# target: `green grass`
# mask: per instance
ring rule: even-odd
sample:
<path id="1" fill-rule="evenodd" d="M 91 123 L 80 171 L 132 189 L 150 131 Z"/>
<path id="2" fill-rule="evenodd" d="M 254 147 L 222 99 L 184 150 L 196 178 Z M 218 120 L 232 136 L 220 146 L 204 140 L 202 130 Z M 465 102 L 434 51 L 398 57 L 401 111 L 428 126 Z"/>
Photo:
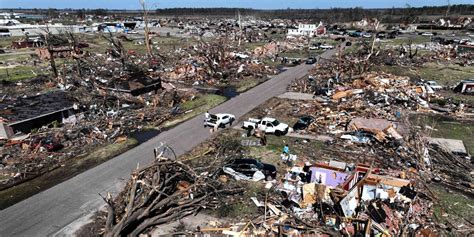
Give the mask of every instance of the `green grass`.
<path id="1" fill-rule="evenodd" d="M 468 220 L 472 221 L 474 218 L 474 199 L 468 197 L 458 192 L 450 191 L 449 193 L 444 187 L 437 185 L 433 184 L 429 186 L 436 195 L 438 201 L 434 203 L 434 214 L 440 221 L 446 223 L 449 219 L 451 224 L 458 225 Z M 465 220 L 460 219 L 464 218 Z"/>
<path id="2" fill-rule="evenodd" d="M 180 48 L 185 48 L 197 42 L 195 39 L 191 38 L 168 37 L 167 37 L 152 37 L 152 42 L 156 42 L 156 44 L 152 44 L 154 48 L 156 46 L 160 48 L 159 51 L 163 53 L 163 52 L 170 51 Z"/>
<path id="3" fill-rule="evenodd" d="M 32 60 L 31 56 L 29 55 L 34 54 L 36 54 L 33 52 L 29 52 L 24 54 L 18 55 L 0 54 L 0 61 L 4 62 L 7 61 L 17 61 L 15 62 L 22 61 L 27 61 Z"/>
<path id="4" fill-rule="evenodd" d="M 241 43 L 241 47 L 247 50 L 253 51 L 255 48 L 264 46 L 267 42 L 246 42 L 242 44 Z"/>
<path id="5" fill-rule="evenodd" d="M 237 87 L 236 90 L 238 93 L 241 93 L 246 91 L 258 85 L 261 82 L 257 79 L 244 79 L 239 81 L 236 86 Z"/>
<path id="6" fill-rule="evenodd" d="M 445 65 L 443 64 L 429 63 L 424 65 L 418 69 L 420 75 L 423 79 L 430 80 L 434 80 L 443 85 L 456 85 L 459 81 L 472 78 L 474 74 L 474 66 L 467 66 L 463 67 L 459 65 L 453 64 Z"/>
<path id="7" fill-rule="evenodd" d="M 443 117 L 434 115 L 418 115 L 411 116 L 411 120 L 416 124 L 421 126 L 426 125 L 430 126 L 436 129 L 436 131 L 433 131 L 431 135 L 432 137 L 436 137 L 454 139 L 463 140 L 464 143 L 469 152 L 474 152 L 474 122 L 463 122 L 457 121 L 447 117 Z"/>
<path id="8" fill-rule="evenodd" d="M 375 71 L 384 72 L 400 76 L 407 76 L 411 78 L 421 78 L 425 80 L 433 80 L 444 86 L 448 86 L 448 87 L 457 85 L 459 81 L 472 78 L 474 74 L 474 66 L 467 66 L 463 67 L 456 64 L 427 63 L 419 67 L 390 66 L 384 65 L 378 65 L 373 68 Z M 442 95 L 448 98 L 451 98 L 455 101 L 462 101 L 466 104 L 474 105 L 474 97 L 472 96 L 455 93 L 450 90 L 447 90 L 438 92 Z"/>
<path id="9" fill-rule="evenodd" d="M 267 135 L 267 146 L 262 146 L 246 147 L 249 156 L 262 161 L 263 162 L 272 164 L 276 166 L 279 174 L 285 174 L 285 169 L 288 167 L 280 160 L 280 155 L 283 150 L 284 145 L 287 143 L 290 149 L 290 153 L 298 156 L 297 162 L 303 162 L 305 158 L 314 162 L 313 157 L 317 157 L 315 154 L 321 151 L 325 146 L 323 142 L 316 140 L 311 140 L 307 143 L 303 143 L 303 139 L 291 137 L 281 136 Z M 255 140 L 258 138 L 252 137 L 243 137 L 242 140 Z"/>
<path id="10" fill-rule="evenodd" d="M 0 38 L 0 48 L 6 48 L 11 46 L 12 42 L 17 40 L 21 38 L 22 37 L 7 37 L 5 38 Z"/>
<path id="11" fill-rule="evenodd" d="M 193 109 L 204 106 L 208 107 L 217 105 L 225 101 L 227 99 L 224 97 L 219 95 L 211 94 L 205 94 L 197 97 L 196 99 L 188 101 L 182 104 L 181 107 L 184 110 L 188 110 Z"/>
<path id="12" fill-rule="evenodd" d="M 430 42 L 430 37 L 428 36 L 416 36 L 412 38 L 401 38 L 389 39 L 382 41 L 382 45 L 389 45 L 398 46 L 401 44 L 407 45 L 411 40 L 412 44 L 421 44 Z"/>
<path id="13" fill-rule="evenodd" d="M 458 104 L 459 102 L 463 102 L 464 104 L 469 105 L 472 107 L 474 107 L 474 96 L 465 94 L 456 93 L 451 90 L 447 90 L 445 91 L 440 91 L 439 93 L 443 96 L 447 98 L 452 98 L 453 102 L 454 103 Z"/>
<path id="14" fill-rule="evenodd" d="M 144 43 L 142 44 L 137 44 L 138 40 L 137 42 L 131 41 L 122 41 L 122 44 L 126 50 L 129 50 L 134 51 L 139 54 L 145 54 L 146 52 L 146 47 Z"/>
<path id="15" fill-rule="evenodd" d="M 183 111 L 192 110 L 191 112 L 185 113 L 180 115 L 173 120 L 168 121 L 163 124 L 163 128 L 168 128 L 174 126 L 195 116 L 201 114 L 210 109 L 225 101 L 226 101 L 226 97 L 213 94 L 206 94 L 202 95 L 195 99 L 184 103 L 180 106 Z"/>
<path id="16" fill-rule="evenodd" d="M 288 50 L 288 51 L 280 53 L 279 55 L 280 57 L 297 58 L 306 58 L 308 57 L 308 53 L 311 54 L 310 52 L 306 52 L 305 50 Z"/>
<path id="17" fill-rule="evenodd" d="M 17 81 L 34 77 L 38 74 L 40 73 L 37 68 L 36 68 L 32 66 L 25 66 L 21 65 L 23 66 L 18 66 L 11 68 L 0 68 L 0 80 L 15 81 Z"/>
<path id="18" fill-rule="evenodd" d="M 420 67 L 413 68 L 398 66 L 390 66 L 384 65 L 375 67 L 375 70 L 390 73 L 395 75 L 404 76 L 415 77 L 419 76 L 425 80 L 433 80 L 437 82 L 442 85 L 456 85 L 460 81 L 466 79 L 472 78 L 472 75 L 474 75 L 474 66 L 467 66 L 463 67 L 455 64 L 449 64 L 449 65 L 433 63 L 427 63 Z"/>
<path id="19" fill-rule="evenodd" d="M 184 48 L 197 42 L 193 39 L 173 37 L 157 37 L 153 36 L 151 37 L 153 52 L 159 51 L 161 53 L 171 51 L 180 48 Z M 97 52 L 97 50 L 104 51 L 110 47 L 109 42 L 103 37 L 99 35 L 95 37 L 88 37 L 87 42 L 91 43 L 90 48 L 86 48 L 85 51 Z M 132 50 L 139 54 L 146 54 L 146 47 L 144 43 L 144 39 L 141 39 L 129 41 L 120 39 L 120 41 L 126 50 Z M 159 50 L 155 48 L 159 46 Z M 130 38 L 133 36 L 127 36 Z M 139 41 L 142 44 L 138 44 Z"/>
<path id="20" fill-rule="evenodd" d="M 317 39 L 312 39 L 311 42 L 312 44 L 317 43 L 325 44 L 334 45 L 334 46 L 339 44 L 339 42 L 333 39 L 327 38 L 315 38 Z"/>

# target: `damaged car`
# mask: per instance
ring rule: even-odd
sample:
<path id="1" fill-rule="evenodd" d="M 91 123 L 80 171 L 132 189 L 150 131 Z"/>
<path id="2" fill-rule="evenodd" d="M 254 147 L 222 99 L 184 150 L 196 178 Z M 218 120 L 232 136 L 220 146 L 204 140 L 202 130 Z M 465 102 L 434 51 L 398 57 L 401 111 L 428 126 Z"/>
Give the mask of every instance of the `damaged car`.
<path id="1" fill-rule="evenodd" d="M 255 159 L 237 159 L 223 167 L 223 172 L 233 177 L 238 180 L 242 180 L 259 181 L 264 179 L 270 181 L 276 179 L 277 170 L 275 166 L 273 165 L 261 162 Z"/>
<path id="2" fill-rule="evenodd" d="M 297 122 L 293 125 L 293 129 L 296 131 L 297 130 L 303 130 L 305 129 L 311 124 L 315 121 L 315 118 L 311 116 L 303 116 L 299 118 Z"/>

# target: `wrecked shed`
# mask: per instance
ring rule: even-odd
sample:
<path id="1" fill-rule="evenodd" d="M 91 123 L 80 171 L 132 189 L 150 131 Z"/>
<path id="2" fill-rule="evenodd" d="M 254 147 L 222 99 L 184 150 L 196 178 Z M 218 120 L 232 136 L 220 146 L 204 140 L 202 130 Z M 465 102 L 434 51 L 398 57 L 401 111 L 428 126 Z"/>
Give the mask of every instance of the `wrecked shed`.
<path id="1" fill-rule="evenodd" d="M 60 121 L 75 114 L 74 103 L 75 101 L 68 96 L 65 91 L 55 91 L 47 93 L 28 97 L 21 97 L 11 100 L 0 102 L 0 137 L 7 138 L 11 138 L 14 132 L 18 132 L 29 133 L 32 129 L 41 127 L 55 121 Z"/>
<path id="2" fill-rule="evenodd" d="M 156 91 L 162 88 L 160 79 L 154 79 L 147 77 L 137 77 L 125 80 L 119 79 L 114 80 L 107 84 L 106 87 L 107 90 L 121 92 L 128 93 L 134 96 L 136 96 L 147 93 L 152 91 Z"/>

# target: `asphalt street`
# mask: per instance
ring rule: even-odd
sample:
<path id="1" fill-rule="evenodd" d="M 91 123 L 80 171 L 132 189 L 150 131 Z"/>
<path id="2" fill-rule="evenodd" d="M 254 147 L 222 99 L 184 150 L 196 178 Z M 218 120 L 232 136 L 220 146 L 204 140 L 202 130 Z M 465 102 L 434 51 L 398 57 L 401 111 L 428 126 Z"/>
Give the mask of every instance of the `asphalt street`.
<path id="1" fill-rule="evenodd" d="M 74 223 L 91 215 L 105 204 L 98 194 L 105 194 L 110 191 L 114 196 L 118 193 L 128 179 L 131 172 L 137 165 L 144 166 L 153 160 L 153 148 L 162 142 L 167 144 L 173 148 L 177 155 L 181 155 L 206 140 L 211 136 L 209 129 L 204 129 L 202 125 L 204 115 L 199 115 L 167 131 L 160 134 L 146 142 L 114 158 L 53 187 L 20 202 L 0 212 L 0 236 L 64 236 L 68 234 Z M 210 112 L 215 113 L 222 112 L 234 114 L 237 119 L 269 99 L 285 92 L 287 87 L 292 80 L 305 76 L 312 65 L 303 64 L 293 67 L 252 89 L 229 100 L 214 108 Z M 329 59 L 336 50 L 328 50 L 322 56 Z"/>

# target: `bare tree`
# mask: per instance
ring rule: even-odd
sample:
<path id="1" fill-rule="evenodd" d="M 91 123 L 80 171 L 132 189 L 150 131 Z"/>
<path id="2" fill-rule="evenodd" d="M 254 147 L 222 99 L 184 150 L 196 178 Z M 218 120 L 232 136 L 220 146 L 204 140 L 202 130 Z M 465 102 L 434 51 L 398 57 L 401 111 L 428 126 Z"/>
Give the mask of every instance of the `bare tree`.
<path id="1" fill-rule="evenodd" d="M 222 74 L 224 69 L 226 66 L 224 61 L 225 57 L 226 47 L 227 44 L 224 39 L 221 39 L 217 42 L 209 43 L 201 41 L 198 45 L 197 52 L 199 56 L 203 58 L 206 65 L 210 69 L 208 73 L 211 78 L 217 75 Z"/>
<path id="2" fill-rule="evenodd" d="M 51 66 L 54 77 L 56 78 L 59 76 L 55 60 L 54 48 L 53 41 L 53 35 L 49 30 L 47 27 L 46 32 L 42 36 L 44 42 L 50 56 L 49 55 L 50 66 Z"/>
<path id="3" fill-rule="evenodd" d="M 401 56 L 408 56 L 409 59 L 412 59 L 417 55 L 418 49 L 415 45 L 415 48 L 414 52 L 412 48 L 413 40 L 412 42 L 411 38 L 407 44 L 407 48 L 401 42 L 399 50 Z M 408 50 L 406 49 L 408 48 Z"/>
<path id="4" fill-rule="evenodd" d="M 73 59 L 75 59 L 78 74 L 81 78 L 82 74 L 81 70 L 82 68 L 81 61 L 79 57 L 77 55 L 80 51 L 79 47 L 79 43 L 77 39 L 73 33 L 71 32 L 73 31 L 69 31 L 68 30 L 67 35 L 71 43 L 73 52 L 72 55 Z"/>
<path id="5" fill-rule="evenodd" d="M 140 4 L 142 8 L 143 19 L 145 26 L 144 25 L 145 43 L 146 49 L 148 57 L 152 58 L 152 49 L 150 43 L 150 39 L 149 22 L 148 18 L 149 10 L 147 9 L 145 0 L 139 0 Z"/>
<path id="6" fill-rule="evenodd" d="M 111 47 L 111 52 L 112 56 L 120 58 L 122 65 L 122 66 L 125 70 L 126 64 L 126 59 L 125 50 L 120 40 L 116 39 L 109 30 L 109 34 L 107 35 L 103 35 L 104 38 L 110 43 Z"/>

